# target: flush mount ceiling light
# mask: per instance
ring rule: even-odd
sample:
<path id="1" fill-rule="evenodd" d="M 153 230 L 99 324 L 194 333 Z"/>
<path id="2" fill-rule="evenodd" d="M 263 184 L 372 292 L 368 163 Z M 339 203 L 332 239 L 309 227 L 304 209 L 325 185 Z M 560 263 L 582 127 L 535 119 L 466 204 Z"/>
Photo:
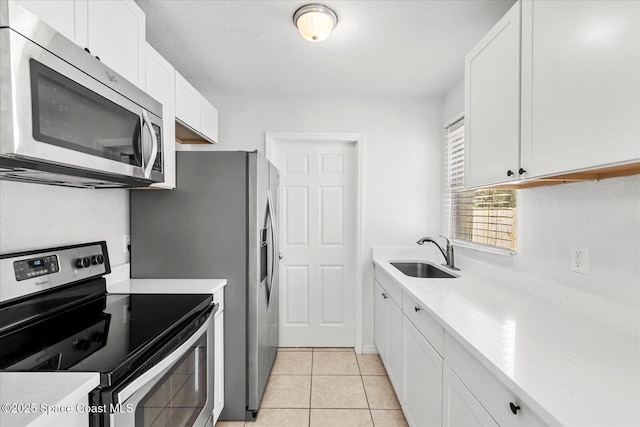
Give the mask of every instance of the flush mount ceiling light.
<path id="1" fill-rule="evenodd" d="M 303 38 L 311 42 L 319 42 L 325 40 L 330 34 L 333 29 L 336 25 L 338 20 L 337 16 L 334 11 L 326 6 L 319 4 L 310 4 L 301 7 L 294 13 L 293 20 Z"/>

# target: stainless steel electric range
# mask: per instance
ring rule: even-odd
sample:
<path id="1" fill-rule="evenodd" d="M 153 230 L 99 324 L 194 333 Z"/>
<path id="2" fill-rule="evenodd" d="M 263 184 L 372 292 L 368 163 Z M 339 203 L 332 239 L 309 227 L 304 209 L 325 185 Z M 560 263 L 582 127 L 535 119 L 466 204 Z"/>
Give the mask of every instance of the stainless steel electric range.
<path id="1" fill-rule="evenodd" d="M 107 408 L 106 412 L 88 413 L 87 424 L 91 426 L 203 426 L 212 424 L 213 400 L 213 315 L 217 309 L 210 294 L 107 294 L 105 276 L 111 272 L 106 242 L 98 242 L 40 250 L 0 255 L 0 372 L 16 371 L 23 372 L 96 372 L 100 374 L 100 385 L 88 395 L 88 405 Z"/>

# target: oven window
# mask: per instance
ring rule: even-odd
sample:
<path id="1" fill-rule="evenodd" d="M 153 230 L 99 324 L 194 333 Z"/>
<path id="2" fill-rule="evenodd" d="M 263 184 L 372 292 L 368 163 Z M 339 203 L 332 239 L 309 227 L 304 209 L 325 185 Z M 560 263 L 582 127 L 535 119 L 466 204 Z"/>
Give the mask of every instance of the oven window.
<path id="1" fill-rule="evenodd" d="M 170 427 L 191 426 L 203 410 L 207 400 L 207 365 L 206 361 L 207 347 L 206 333 L 139 402 L 135 410 L 135 427 L 150 426 L 156 427 L 165 426 Z"/>
<path id="2" fill-rule="evenodd" d="M 31 58 L 30 63 L 32 103 L 33 138 L 38 141 L 112 160 L 141 167 L 141 157 L 139 151 L 140 118 L 139 116 L 36 61 Z"/>

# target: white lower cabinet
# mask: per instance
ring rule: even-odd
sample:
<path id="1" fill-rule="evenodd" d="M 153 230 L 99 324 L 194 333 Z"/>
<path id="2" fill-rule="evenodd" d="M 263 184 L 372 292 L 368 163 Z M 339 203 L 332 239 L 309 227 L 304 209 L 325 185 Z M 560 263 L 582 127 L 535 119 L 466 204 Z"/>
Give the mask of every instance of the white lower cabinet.
<path id="1" fill-rule="evenodd" d="M 224 407 L 225 398 L 224 393 L 224 305 L 224 288 L 214 294 L 214 302 L 219 303 L 219 307 L 214 319 L 214 402 L 213 423 L 216 423 Z"/>
<path id="2" fill-rule="evenodd" d="M 374 324 L 375 343 L 388 375 L 400 402 L 402 400 L 403 357 L 402 346 L 402 321 L 403 315 L 400 306 L 402 303 L 402 293 L 398 286 L 386 280 L 386 277 L 378 277 L 384 285 L 377 280 L 375 282 L 374 309 L 375 313 Z"/>
<path id="3" fill-rule="evenodd" d="M 456 339 L 446 332 L 444 339 L 446 363 L 475 398 L 497 423 L 496 424 L 517 427 L 541 427 L 546 425 L 533 410 L 529 407 L 474 356 Z"/>
<path id="4" fill-rule="evenodd" d="M 403 317 L 403 343 L 404 365 L 403 383 L 404 387 L 402 403 L 405 415 L 410 426 L 423 427 L 442 425 L 441 413 L 442 407 L 442 379 L 443 359 L 408 319 Z"/>
<path id="5" fill-rule="evenodd" d="M 479 427 L 497 427 L 498 425 L 469 390 L 445 362 L 443 376 L 443 394 L 442 425 L 448 427 L 476 426 Z"/>
<path id="6" fill-rule="evenodd" d="M 396 392 L 406 418 L 411 427 L 445 426 L 450 427 L 478 427 L 503 425 L 518 427 L 539 427 L 547 425 L 528 406 L 459 342 L 449 334 L 426 307 L 407 292 L 384 271 L 376 265 L 374 277 L 374 312 L 375 342 L 383 363 Z"/>
<path id="7" fill-rule="evenodd" d="M 403 394 L 403 376 L 402 327 L 402 320 L 403 318 L 402 311 L 392 299 L 387 299 L 387 343 L 388 345 L 386 370 L 391 381 L 396 390 L 400 402 Z"/>
<path id="8" fill-rule="evenodd" d="M 374 337 L 376 346 L 379 354 L 385 366 L 388 365 L 387 354 L 387 350 L 388 346 L 387 341 L 387 331 L 388 327 L 386 301 L 388 295 L 378 282 L 375 280 L 374 309 L 375 314 L 374 321 Z"/>

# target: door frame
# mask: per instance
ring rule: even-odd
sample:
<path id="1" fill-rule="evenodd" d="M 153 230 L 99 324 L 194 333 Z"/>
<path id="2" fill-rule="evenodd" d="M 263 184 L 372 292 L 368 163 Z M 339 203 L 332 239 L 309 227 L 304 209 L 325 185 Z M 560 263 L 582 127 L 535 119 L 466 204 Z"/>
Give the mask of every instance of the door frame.
<path id="1" fill-rule="evenodd" d="M 364 250 L 363 243 L 364 211 L 363 207 L 364 183 L 364 134 L 351 132 L 265 132 L 265 156 L 270 162 L 273 148 L 278 143 L 296 142 L 305 143 L 325 142 L 340 143 L 347 145 L 354 145 L 356 152 L 356 169 L 355 178 L 356 210 L 355 265 L 355 300 L 356 305 L 355 316 L 355 353 L 362 353 L 363 347 L 363 300 Z"/>

